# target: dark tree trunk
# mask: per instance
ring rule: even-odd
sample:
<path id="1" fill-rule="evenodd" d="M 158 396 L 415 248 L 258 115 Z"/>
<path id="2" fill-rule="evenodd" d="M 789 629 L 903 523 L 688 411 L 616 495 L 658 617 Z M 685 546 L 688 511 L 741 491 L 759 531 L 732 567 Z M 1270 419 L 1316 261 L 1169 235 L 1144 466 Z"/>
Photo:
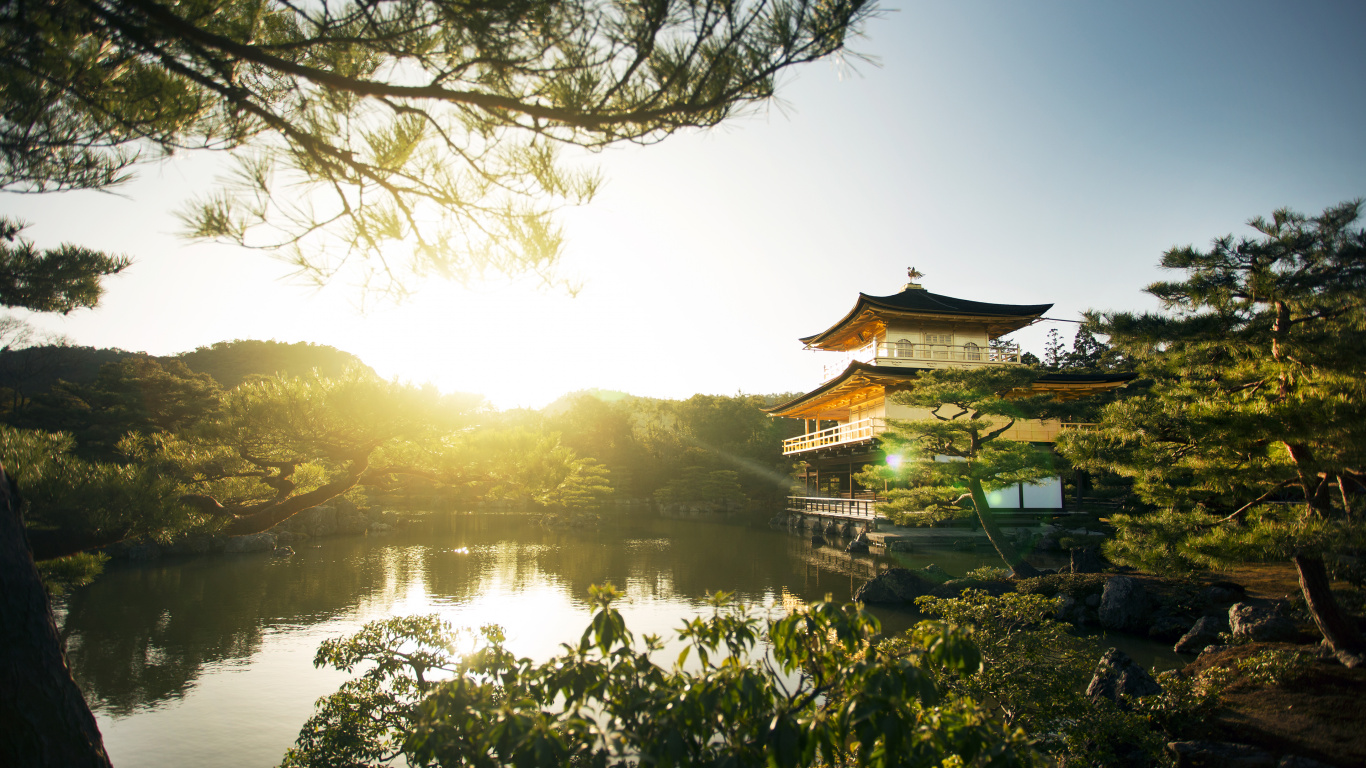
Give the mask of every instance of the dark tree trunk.
<path id="1" fill-rule="evenodd" d="M 49 601 L 29 549 L 16 489 L 0 466 L 0 765 L 39 768 L 78 768 L 110 766 L 95 720 L 70 674 Z"/>
<path id="2" fill-rule="evenodd" d="M 981 482 L 970 478 L 969 486 L 973 503 L 980 523 L 989 540 L 1002 559 L 1012 570 L 1017 578 L 1028 578 L 1041 575 L 1039 571 L 1023 559 L 996 524 L 991 512 Z"/>
<path id="3" fill-rule="evenodd" d="M 1334 650 L 1360 653 L 1366 649 L 1366 644 L 1358 628 L 1340 609 L 1331 591 L 1330 581 L 1324 561 L 1320 558 L 1297 555 L 1293 559 L 1298 571 L 1299 582 L 1309 610 L 1317 626 Z"/>

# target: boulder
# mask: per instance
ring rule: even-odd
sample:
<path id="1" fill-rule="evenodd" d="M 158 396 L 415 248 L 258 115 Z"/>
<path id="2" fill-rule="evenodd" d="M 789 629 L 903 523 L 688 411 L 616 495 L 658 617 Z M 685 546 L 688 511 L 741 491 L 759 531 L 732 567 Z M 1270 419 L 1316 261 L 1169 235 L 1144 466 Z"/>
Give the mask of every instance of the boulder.
<path id="1" fill-rule="evenodd" d="M 1199 654 L 1207 648 L 1219 642 L 1221 634 L 1227 630 L 1227 624 L 1219 618 L 1210 616 L 1203 616 L 1176 642 L 1173 648 L 1174 652 Z"/>
<path id="2" fill-rule="evenodd" d="M 1276 613 L 1272 608 L 1240 602 L 1230 606 L 1228 617 L 1231 634 L 1235 640 L 1250 642 L 1293 642 L 1298 639 L 1299 633 L 1294 623 L 1289 619 Z"/>
<path id="3" fill-rule="evenodd" d="M 227 537 L 224 552 L 231 553 L 267 552 L 276 549 L 276 538 L 274 534 L 268 533 L 257 533 L 248 535 Z"/>
<path id="4" fill-rule="evenodd" d="M 1121 651 L 1116 648 L 1110 648 L 1102 656 L 1085 694 L 1093 701 L 1104 699 L 1112 701 L 1124 708 L 1128 708 L 1125 697 L 1133 698 L 1160 693 L 1162 689 L 1149 673 Z"/>
<path id="5" fill-rule="evenodd" d="M 1182 638 L 1191 629 L 1193 624 L 1190 620 L 1178 617 L 1164 616 L 1155 618 L 1151 621 L 1148 631 L 1148 637 L 1163 642 L 1175 642 Z"/>
<path id="6" fill-rule="evenodd" d="M 1070 553 L 1069 573 L 1100 573 L 1104 571 L 1106 563 L 1100 554 L 1098 548 L 1092 547 L 1084 547 L 1080 548 L 1071 548 Z"/>
<path id="7" fill-rule="evenodd" d="M 1221 582 L 1207 587 L 1202 594 L 1203 598 L 1209 603 L 1218 604 L 1229 604 L 1242 599 L 1244 592 L 1241 586 L 1225 582 Z"/>
<path id="8" fill-rule="evenodd" d="M 855 601 L 867 604 L 901 604 L 914 601 L 916 597 L 926 594 L 935 584 L 922 578 L 914 572 L 904 568 L 890 568 L 864 584 L 854 595 Z"/>
<path id="9" fill-rule="evenodd" d="M 850 541 L 845 551 L 851 553 L 869 553 L 869 540 L 866 533 L 861 533 Z"/>
<path id="10" fill-rule="evenodd" d="M 955 578 L 941 567 L 935 564 L 929 564 L 917 572 L 917 575 L 924 579 L 938 583 L 946 582 Z"/>
<path id="11" fill-rule="evenodd" d="M 275 531 L 277 546 L 289 546 L 302 543 L 308 540 L 309 536 L 305 533 L 289 531 Z"/>
<path id="12" fill-rule="evenodd" d="M 1099 609 L 1099 619 L 1102 626 L 1108 629 L 1133 633 L 1142 633 L 1146 631 L 1148 612 L 1148 596 L 1141 583 L 1135 579 L 1125 576 L 1115 576 L 1106 581 Z"/>
<path id="13" fill-rule="evenodd" d="M 1276 760 L 1271 754 L 1251 745 L 1208 741 L 1184 741 L 1167 743 L 1167 750 L 1176 757 L 1176 768 L 1276 768 Z"/>
<path id="14" fill-rule="evenodd" d="M 812 535 L 810 541 L 811 546 L 815 547 L 825 545 L 827 542 L 825 538 L 819 533 Z"/>

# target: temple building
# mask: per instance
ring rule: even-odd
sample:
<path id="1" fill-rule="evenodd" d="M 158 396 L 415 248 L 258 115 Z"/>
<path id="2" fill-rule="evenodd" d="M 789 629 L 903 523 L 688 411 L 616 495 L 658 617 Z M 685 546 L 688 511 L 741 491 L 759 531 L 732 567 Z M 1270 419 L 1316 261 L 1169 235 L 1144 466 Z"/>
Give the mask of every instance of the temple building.
<path id="1" fill-rule="evenodd" d="M 773 416 L 804 420 L 805 434 L 785 441 L 782 452 L 804 462 L 798 476 L 809 497 L 872 498 L 879 489 L 860 488 L 852 477 L 870 463 L 886 461 L 876 442 L 888 419 L 928 418 L 926 411 L 899 404 L 888 396 L 914 387 L 919 372 L 933 369 L 1023 365 L 1019 346 L 1003 341 L 1004 336 L 1039 321 L 1053 304 L 1023 305 L 984 303 L 933 293 L 914 281 L 923 276 L 911 268 L 909 281 L 899 293 L 881 297 L 860 293 L 852 309 L 829 329 L 800 339 L 808 349 L 829 353 L 822 385 L 798 397 L 765 410 Z M 1133 377 L 1129 374 L 1079 374 L 1053 373 L 1043 376 L 1033 387 L 1070 399 L 1120 387 Z M 990 501 L 993 508 L 1057 509 L 1063 506 L 1061 483 L 1057 480 L 992 493 Z M 1002 437 L 1039 444 L 1052 444 L 1061 430 L 1078 426 L 1051 420 L 1019 421 Z"/>

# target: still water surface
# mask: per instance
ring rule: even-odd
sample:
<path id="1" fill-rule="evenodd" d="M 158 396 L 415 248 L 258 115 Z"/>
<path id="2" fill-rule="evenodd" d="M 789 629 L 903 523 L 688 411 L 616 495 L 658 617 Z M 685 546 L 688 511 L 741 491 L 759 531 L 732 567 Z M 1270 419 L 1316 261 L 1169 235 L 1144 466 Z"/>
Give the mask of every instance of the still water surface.
<path id="1" fill-rule="evenodd" d="M 896 564 L 918 568 L 934 562 L 956 575 L 993 560 L 989 553 L 925 552 L 852 556 L 831 548 L 812 548 L 805 538 L 762 527 L 664 519 L 646 515 L 614 515 L 598 529 L 545 529 L 518 515 L 441 513 L 392 535 L 324 540 L 285 559 L 262 555 L 225 555 L 112 568 L 95 583 L 69 596 L 63 624 L 73 671 L 94 710 L 114 765 L 125 768 L 195 765 L 246 768 L 276 765 L 321 696 L 333 692 L 349 675 L 311 665 L 320 641 L 350 633 L 369 621 L 391 616 L 436 613 L 457 626 L 503 625 L 512 652 L 542 660 L 554 654 L 561 643 L 575 641 L 589 622 L 588 587 L 610 581 L 626 592 L 622 612 L 633 632 L 671 636 L 683 620 L 708 611 L 706 593 L 725 589 L 747 606 L 776 612 L 829 595 L 844 601 L 880 567 Z M 908 612 L 877 610 L 887 632 L 908 628 L 917 618 Z"/>

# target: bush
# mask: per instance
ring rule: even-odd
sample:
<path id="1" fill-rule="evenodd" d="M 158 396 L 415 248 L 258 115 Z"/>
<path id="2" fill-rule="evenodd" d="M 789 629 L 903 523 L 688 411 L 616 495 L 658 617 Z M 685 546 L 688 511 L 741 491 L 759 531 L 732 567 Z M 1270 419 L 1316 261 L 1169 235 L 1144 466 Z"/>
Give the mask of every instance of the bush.
<path id="1" fill-rule="evenodd" d="M 940 669 L 937 673 L 946 687 L 974 700 L 991 703 L 1007 724 L 1022 727 L 1040 748 L 1062 765 L 1144 766 L 1161 764 L 1166 740 L 1152 726 L 1154 719 L 1169 724 L 1207 701 L 1192 695 L 1157 696 L 1145 707 L 1142 700 L 1127 712 L 1109 701 L 1092 702 L 1083 694 L 1102 651 L 1092 642 L 1070 635 L 1067 625 L 1047 618 L 1057 610 L 1058 598 L 1035 593 L 1008 593 L 997 597 L 971 589 L 955 599 L 922 597 L 916 602 L 923 612 L 972 628 L 974 640 L 983 655 L 982 668 L 966 673 Z M 1029 580 L 1039 591 L 1086 585 L 1088 581 L 1047 576 Z M 892 650 L 900 640 L 887 643 Z"/>
<path id="2" fill-rule="evenodd" d="M 1012 572 L 1008 569 L 989 566 L 982 566 L 966 573 L 964 579 L 985 582 L 996 582 L 1008 580 Z"/>
<path id="3" fill-rule="evenodd" d="M 927 669 L 963 676 L 980 667 L 980 656 L 965 634 L 946 625 L 926 621 L 915 628 L 892 655 L 871 642 L 880 629 L 876 619 L 854 606 L 819 603 L 779 620 L 762 622 L 716 595 L 711 615 L 686 622 L 677 635 L 685 647 L 670 670 L 657 666 L 651 657 L 664 647 L 659 637 L 646 636 L 640 649 L 612 604 L 621 594 L 609 586 L 590 590 L 596 613 L 579 641 L 542 665 L 510 655 L 497 628 L 484 628 L 479 647 L 457 657 L 446 626 L 433 617 L 374 622 L 352 638 L 326 642 L 315 661 L 348 670 L 367 662 L 376 666 L 323 701 L 284 760 L 284 766 L 367 766 L 402 757 L 408 765 L 537 766 L 648 764 L 664 767 L 716 765 L 793 768 L 816 765 L 905 766 L 918 765 L 1027 766 L 1033 754 L 1022 734 L 1005 726 L 967 698 L 939 690 Z M 771 650 L 771 658 L 754 652 L 761 642 Z"/>
<path id="4" fill-rule="evenodd" d="M 1251 681 L 1268 686 L 1284 687 L 1293 684 L 1305 676 L 1314 660 L 1314 656 L 1305 652 L 1291 649 L 1283 650 L 1273 650 L 1262 651 L 1248 657 L 1239 659 L 1236 664 L 1238 670 Z"/>

